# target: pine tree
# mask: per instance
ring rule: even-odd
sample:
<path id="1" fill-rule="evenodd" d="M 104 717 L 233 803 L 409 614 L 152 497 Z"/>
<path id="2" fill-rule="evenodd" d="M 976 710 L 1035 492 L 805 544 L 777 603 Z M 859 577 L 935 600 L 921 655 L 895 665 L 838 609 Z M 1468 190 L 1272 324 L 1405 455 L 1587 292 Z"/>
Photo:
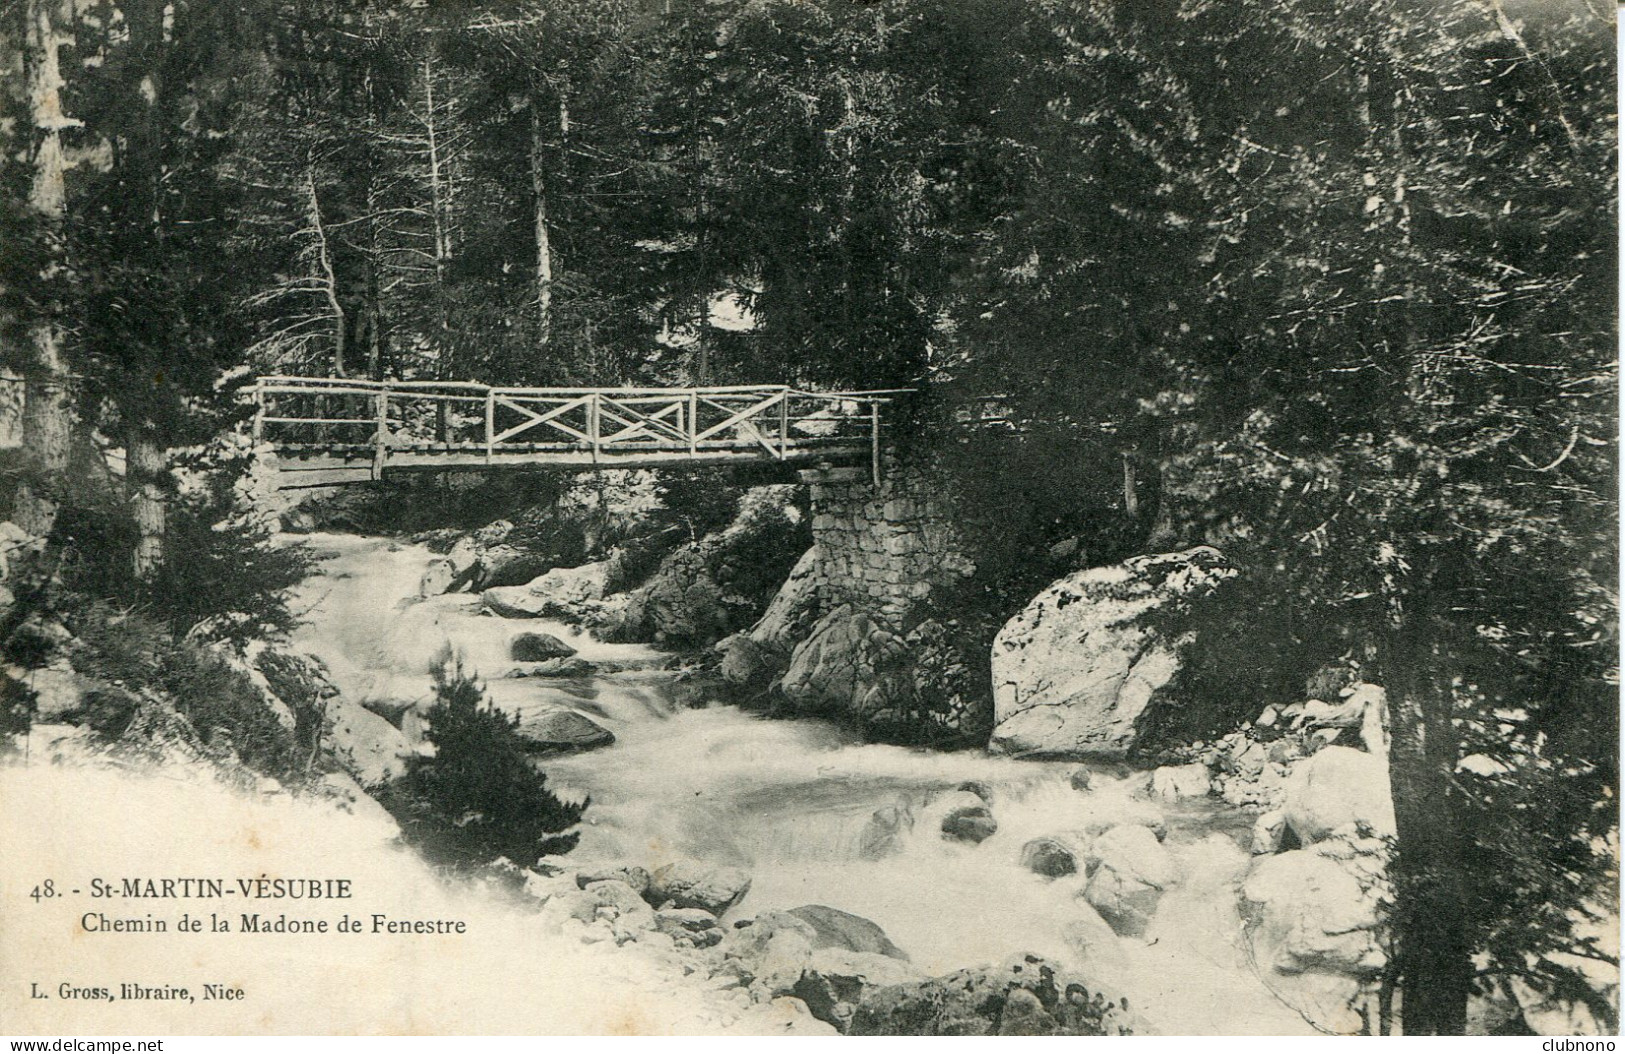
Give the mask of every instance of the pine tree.
<path id="1" fill-rule="evenodd" d="M 401 823 L 404 836 L 435 861 L 458 867 L 476 867 L 504 857 L 520 867 L 532 867 L 540 856 L 566 853 L 574 847 L 580 835 L 568 831 L 579 821 L 589 802 L 565 803 L 547 789 L 545 776 L 532 765 L 515 730 L 519 722 L 490 705 L 480 684 L 464 672 L 460 661 L 443 660 L 433 669 L 436 703 L 426 714 L 426 737 L 436 748 L 433 757 L 412 759 L 405 775 L 386 790 L 385 803 Z"/>

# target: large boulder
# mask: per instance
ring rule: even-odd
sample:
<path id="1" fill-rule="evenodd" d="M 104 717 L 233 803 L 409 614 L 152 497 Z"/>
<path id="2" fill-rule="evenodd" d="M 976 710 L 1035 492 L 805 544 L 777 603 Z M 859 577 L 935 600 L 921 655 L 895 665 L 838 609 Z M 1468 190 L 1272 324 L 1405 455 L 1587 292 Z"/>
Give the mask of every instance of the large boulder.
<path id="1" fill-rule="evenodd" d="M 757 643 L 746 633 L 735 633 L 718 642 L 715 649 L 718 659 L 718 673 L 730 684 L 752 688 L 766 688 L 783 670 L 785 657 Z"/>
<path id="2" fill-rule="evenodd" d="M 814 933 L 812 943 L 813 949 L 832 948 L 905 960 L 909 957 L 894 944 L 878 925 L 869 920 L 853 914 L 823 905 L 808 905 L 791 909 L 788 913 L 812 926 Z"/>
<path id="3" fill-rule="evenodd" d="M 1171 856 L 1151 829 L 1127 825 L 1112 828 L 1095 841 L 1090 854 L 1090 878 L 1084 892 L 1085 899 L 1119 935 L 1139 937 L 1144 934 L 1165 890 L 1177 880 L 1177 869 Z"/>
<path id="4" fill-rule="evenodd" d="M 1029 871 L 1047 878 L 1059 878 L 1077 873 L 1079 868 L 1076 856 L 1071 847 L 1056 838 L 1040 837 L 1029 841 L 1022 846 L 1020 864 Z"/>
<path id="5" fill-rule="evenodd" d="M 945 838 L 971 844 L 978 844 L 997 832 L 998 826 L 985 799 L 969 790 L 960 790 L 951 795 L 944 804 L 940 830 Z"/>
<path id="6" fill-rule="evenodd" d="M 551 569 L 551 555 L 537 553 L 508 544 L 498 544 L 482 551 L 474 579 L 477 589 L 485 589 L 526 585 Z"/>
<path id="7" fill-rule="evenodd" d="M 529 751 L 540 753 L 578 752 L 607 746 L 615 743 L 615 735 L 589 718 L 570 709 L 559 709 L 528 718 L 520 725 L 519 733 Z"/>
<path id="8" fill-rule="evenodd" d="M 815 934 L 811 925 L 787 912 L 769 911 L 729 931 L 721 946 L 721 954 L 733 973 L 751 988 L 753 995 L 761 999 L 792 993 L 811 963 Z"/>
<path id="9" fill-rule="evenodd" d="M 1396 833 L 1394 809 L 1387 766 L 1383 758 L 1346 747 L 1329 746 L 1295 763 L 1287 780 L 1284 811 L 1286 820 L 1301 843 L 1307 846 L 1350 824 L 1362 825 L 1375 834 L 1391 836 Z"/>
<path id="10" fill-rule="evenodd" d="M 543 662 L 549 660 L 572 657 L 578 650 L 551 634 L 532 632 L 518 634 L 510 643 L 510 656 L 513 660 L 523 662 Z"/>
<path id="11" fill-rule="evenodd" d="M 664 866 L 653 872 L 645 897 L 654 907 L 701 908 L 719 916 L 741 901 L 750 890 L 751 880 L 749 874 L 737 868 L 713 866 L 695 861 L 679 861 Z"/>
<path id="12" fill-rule="evenodd" d="M 1167 689 L 1179 667 L 1183 640 L 1162 638 L 1148 623 L 1148 617 L 1174 602 L 1185 602 L 1209 593 L 1234 573 L 1215 549 L 1202 547 L 1178 553 L 1137 558 L 1118 565 L 1080 571 L 1050 585 L 1002 628 L 993 645 L 994 728 L 990 745 L 994 750 L 1017 755 L 1117 758 L 1134 745 L 1146 714 L 1170 702 Z"/>
<path id="13" fill-rule="evenodd" d="M 1261 978 L 1272 991 L 1321 1029 L 1350 1034 L 1362 1028 L 1363 1018 L 1353 1007 L 1365 987 L 1380 974 L 1385 961 L 1378 935 L 1380 905 L 1385 894 L 1380 844 L 1374 840 L 1339 842 L 1257 858 L 1240 892 L 1249 948 Z"/>
<path id="14" fill-rule="evenodd" d="M 882 675 L 884 671 L 899 664 L 904 654 L 904 639 L 872 614 L 845 603 L 833 609 L 817 621 L 807 638 L 794 648 L 779 687 L 785 698 L 800 709 L 815 713 L 842 713 L 859 717 L 891 706 Z"/>
<path id="15" fill-rule="evenodd" d="M 1160 767 L 1153 771 L 1151 778 L 1151 791 L 1153 796 L 1166 800 L 1204 797 L 1211 792 L 1211 780 L 1207 767 L 1198 761 L 1184 765 Z"/>
<path id="16" fill-rule="evenodd" d="M 819 618 L 791 652 L 778 686 L 782 697 L 802 711 L 837 715 L 863 723 L 883 738 L 892 734 L 918 741 L 983 741 L 992 721 L 986 693 L 963 652 L 963 644 L 946 624 L 929 619 L 905 634 L 880 615 L 852 604 L 841 604 Z M 743 656 L 736 646 L 725 655 L 726 662 L 761 661 L 757 656 Z"/>
<path id="17" fill-rule="evenodd" d="M 1014 1034 L 1069 1035 L 1119 1035 L 1145 1031 L 1142 1023 L 1130 1015 L 1124 1004 L 1099 992 L 1093 984 L 1033 955 L 1015 957 L 998 966 L 965 969 L 945 976 L 876 988 L 864 994 L 851 1018 L 848 1034 L 879 1036 L 947 1036 Z"/>
<path id="18" fill-rule="evenodd" d="M 336 697 L 326 701 L 325 716 L 329 723 L 329 740 L 333 753 L 350 773 L 365 787 L 380 785 L 401 775 L 405 770 L 404 759 L 415 753 L 402 732 L 382 717 L 343 697 Z"/>
<path id="19" fill-rule="evenodd" d="M 486 589 L 481 595 L 483 605 L 494 614 L 506 618 L 528 618 L 551 617 L 580 621 L 593 614 L 604 595 L 604 583 L 607 564 L 599 562 L 567 568 L 555 568 L 531 580 L 525 586 L 496 586 Z"/>

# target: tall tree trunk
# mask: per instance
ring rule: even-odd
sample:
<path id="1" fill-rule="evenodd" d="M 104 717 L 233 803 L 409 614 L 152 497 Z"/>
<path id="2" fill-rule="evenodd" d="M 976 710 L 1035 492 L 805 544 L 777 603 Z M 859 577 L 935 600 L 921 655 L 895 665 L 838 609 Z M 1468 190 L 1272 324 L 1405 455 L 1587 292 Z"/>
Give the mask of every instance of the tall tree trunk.
<path id="1" fill-rule="evenodd" d="M 433 244 L 433 257 L 439 325 L 442 339 L 440 373 L 442 379 L 454 379 L 455 365 L 451 345 L 451 325 L 449 315 L 449 273 L 453 252 L 450 217 L 450 191 L 439 124 L 434 86 L 435 74 L 433 51 L 423 61 L 425 100 L 425 142 L 429 182 Z"/>
<path id="2" fill-rule="evenodd" d="M 1427 633 L 1423 626 L 1401 626 L 1385 649 L 1384 668 L 1393 732 L 1390 759 L 1390 773 L 1398 830 L 1398 849 L 1393 869 L 1398 889 L 1396 949 L 1403 1031 L 1407 1035 L 1464 1035 L 1473 974 L 1470 929 L 1453 774 L 1459 748 L 1452 720 L 1452 694 L 1445 659 L 1437 645 L 1428 646 L 1415 639 Z"/>
<path id="3" fill-rule="evenodd" d="M 31 460 L 30 471 L 16 495 L 14 515 L 20 526 L 36 535 L 49 534 L 56 520 L 59 488 L 66 480 L 71 448 L 72 415 L 69 372 L 64 358 L 62 329 L 53 316 L 55 296 L 40 296 L 45 316 L 35 321 L 30 334 L 31 360 L 25 374 L 23 445 Z M 34 140 L 34 157 L 30 202 L 54 248 L 60 246 L 60 227 L 66 208 L 65 166 L 60 131 L 81 123 L 65 116 L 61 108 L 61 90 L 65 85 L 59 65 L 59 37 L 52 20 L 52 0 L 28 0 L 25 42 Z M 39 277 L 47 287 L 56 286 L 61 270 L 53 261 Z"/>
<path id="4" fill-rule="evenodd" d="M 139 580 L 150 580 L 161 566 L 164 559 L 166 524 L 165 488 L 167 473 L 167 454 L 160 442 L 156 429 L 145 423 L 131 428 L 127 441 L 127 483 L 137 535 L 133 556 L 133 570 Z"/>
<path id="5" fill-rule="evenodd" d="M 1460 745 L 1453 721 L 1452 664 L 1439 636 L 1452 583 L 1472 580 L 1472 571 L 1437 559 L 1428 567 L 1415 567 L 1402 597 L 1403 608 L 1384 641 L 1382 671 L 1389 698 L 1392 739 L 1388 763 L 1397 824 L 1397 851 L 1392 870 L 1396 886 L 1393 945 L 1396 957 L 1401 1025 L 1405 1035 L 1464 1035 L 1472 980 L 1472 926 L 1458 818 L 1463 814 L 1454 780 Z M 1367 183 L 1374 197 L 1388 183 L 1387 212 L 1395 243 L 1410 249 L 1414 235 L 1407 192 L 1409 167 L 1403 80 L 1398 71 L 1404 63 L 1379 25 L 1357 53 L 1358 112 L 1367 129 Z M 1388 314 L 1382 335 L 1392 347 L 1405 349 L 1411 372 L 1407 382 L 1412 400 L 1421 406 L 1437 398 L 1426 363 L 1415 356 L 1416 328 L 1411 307 L 1419 301 L 1416 288 L 1407 280 Z M 1440 511 L 1442 504 L 1431 479 L 1412 500 Z"/>
<path id="6" fill-rule="evenodd" d="M 539 99 L 533 98 L 531 106 L 531 147 L 530 158 L 534 207 L 534 221 L 536 253 L 537 348 L 545 352 L 551 339 L 553 283 L 553 252 L 550 240 L 546 172 L 545 139 Z M 561 126 L 566 121 L 564 103 L 560 102 Z"/>

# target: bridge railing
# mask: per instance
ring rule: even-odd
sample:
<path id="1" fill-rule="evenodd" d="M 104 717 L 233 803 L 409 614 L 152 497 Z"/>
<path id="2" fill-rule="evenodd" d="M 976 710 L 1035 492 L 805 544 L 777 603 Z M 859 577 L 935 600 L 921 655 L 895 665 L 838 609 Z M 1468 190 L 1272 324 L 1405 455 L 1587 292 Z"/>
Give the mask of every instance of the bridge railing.
<path id="1" fill-rule="evenodd" d="M 782 460 L 805 457 L 821 449 L 848 454 L 856 447 L 867 447 L 878 476 L 883 408 L 899 391 L 811 392 L 785 386 L 733 386 L 686 388 L 542 388 L 489 386 L 472 382 L 376 381 L 271 375 L 247 389 L 255 402 L 254 437 L 293 454 L 371 455 L 375 479 L 392 459 L 403 461 L 411 455 L 461 455 L 459 463 L 507 463 L 517 455 L 584 454 L 593 463 L 611 464 L 651 453 L 704 457 L 751 456 Z"/>

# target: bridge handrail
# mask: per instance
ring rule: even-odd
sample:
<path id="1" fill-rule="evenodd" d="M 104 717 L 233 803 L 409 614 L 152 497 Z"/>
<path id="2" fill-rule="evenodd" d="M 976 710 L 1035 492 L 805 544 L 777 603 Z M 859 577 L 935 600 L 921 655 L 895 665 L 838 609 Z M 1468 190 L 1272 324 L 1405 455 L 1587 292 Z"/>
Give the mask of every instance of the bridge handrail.
<path id="1" fill-rule="evenodd" d="M 594 462 L 653 448 L 700 458 L 702 451 L 745 448 L 783 461 L 794 452 L 826 448 L 840 439 L 831 431 L 809 431 L 811 421 L 826 422 L 828 430 L 861 422 L 866 431 L 874 476 L 880 478 L 881 408 L 910 389 L 820 392 L 783 385 L 624 388 L 494 386 L 472 381 L 388 380 L 268 375 L 242 390 L 257 403 L 252 429 L 256 444 L 264 438 L 266 425 L 372 427 L 373 478 L 379 478 L 391 456 L 392 441 L 412 432 L 402 409 L 394 416 L 404 430 L 393 430 L 391 408 L 406 403 L 483 403 L 484 420 L 475 445 L 483 449 L 485 464 L 522 448 L 535 451 L 537 431 L 550 436 L 547 446 L 589 452 Z M 351 407 L 317 404 L 316 412 L 301 414 L 293 407 L 279 414 L 269 398 L 276 395 L 358 397 L 369 400 L 359 417 L 339 416 Z M 857 404 L 859 411 L 819 409 L 792 416 L 793 399 L 820 404 Z M 446 410 L 436 410 L 438 444 L 449 446 Z M 519 423 L 498 429 L 499 413 Z M 455 427 L 463 430 L 475 422 L 465 416 Z M 354 443 L 328 444 L 353 449 Z"/>
<path id="2" fill-rule="evenodd" d="M 358 394 L 362 392 L 403 391 L 417 392 L 436 389 L 460 389 L 481 393 L 494 392 L 499 395 L 555 397 L 597 395 L 636 397 L 672 397 L 696 394 L 701 396 L 783 392 L 791 396 L 832 400 L 891 401 L 896 397 L 914 394 L 914 389 L 891 389 L 816 391 L 784 385 L 761 384 L 752 385 L 678 387 L 540 387 L 491 385 L 469 381 L 410 380 L 383 380 L 267 375 L 245 388 L 247 392 L 287 390 L 315 394 Z"/>

